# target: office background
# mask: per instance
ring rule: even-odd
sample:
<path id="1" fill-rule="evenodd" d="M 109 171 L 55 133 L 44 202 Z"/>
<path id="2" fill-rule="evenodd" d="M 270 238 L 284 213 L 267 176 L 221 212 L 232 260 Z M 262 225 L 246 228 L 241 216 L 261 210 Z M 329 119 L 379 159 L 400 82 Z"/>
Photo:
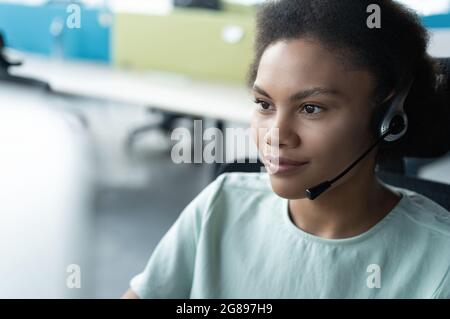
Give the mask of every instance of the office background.
<path id="1" fill-rule="evenodd" d="M 155 246 L 182 210 L 214 177 L 216 166 L 209 164 L 174 164 L 169 154 L 173 143 L 169 135 L 176 126 L 192 130 L 192 120 L 203 119 L 205 127 L 247 127 L 252 103 L 245 87 L 245 77 L 251 57 L 254 15 L 258 1 L 199 1 L 196 8 L 179 7 L 167 0 L 87 1 L 0 1 L 0 30 L 5 42 L 5 55 L 12 61 L 23 61 L 23 65 L 9 68 L 14 80 L 3 77 L 0 92 L 0 140 L 3 154 L 19 154 L 17 158 L 5 156 L 0 161 L 0 172 L 4 173 L 0 186 L 0 193 L 9 198 L 0 210 L 4 233 L 0 247 L 0 297 L 70 297 L 117 298 L 128 288 L 128 280 L 143 268 Z M 437 57 L 450 57 L 450 1 L 402 1 L 419 12 L 432 37 L 429 53 Z M 425 160 L 407 159 L 407 174 L 429 180 L 450 184 L 450 155 Z M 69 264 L 81 265 L 81 288 L 67 288 Z M 68 6 L 74 4 L 80 9 L 80 28 L 68 28 L 67 19 L 75 11 L 68 11 Z M 249 154 L 242 150 L 238 157 L 256 157 L 254 148 Z M 17 262 L 8 264 L 2 256 L 13 256 Z M 56 206 L 51 198 L 68 198 Z M 13 229 L 21 221 L 28 227 Z M 47 214 L 52 208 L 61 215 Z M 61 127 L 60 117 L 68 126 Z"/>

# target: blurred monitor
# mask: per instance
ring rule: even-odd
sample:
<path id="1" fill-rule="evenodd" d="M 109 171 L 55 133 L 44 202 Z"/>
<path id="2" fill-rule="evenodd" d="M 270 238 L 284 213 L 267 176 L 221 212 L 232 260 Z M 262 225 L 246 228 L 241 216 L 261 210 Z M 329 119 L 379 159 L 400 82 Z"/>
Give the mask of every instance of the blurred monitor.
<path id="1" fill-rule="evenodd" d="M 220 10 L 222 8 L 220 0 L 174 0 L 174 6 L 179 7 L 201 8 L 208 9 L 216 10 Z"/>

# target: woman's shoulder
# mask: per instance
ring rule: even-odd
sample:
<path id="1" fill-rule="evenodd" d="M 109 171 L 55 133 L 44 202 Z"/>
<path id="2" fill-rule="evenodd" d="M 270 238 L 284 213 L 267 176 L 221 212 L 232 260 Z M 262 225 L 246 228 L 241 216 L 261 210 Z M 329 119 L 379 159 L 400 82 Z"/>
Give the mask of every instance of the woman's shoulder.
<path id="1" fill-rule="evenodd" d="M 234 172 L 230 173 L 224 173 L 219 176 L 207 187 L 211 189 L 213 199 L 210 204 L 216 203 L 220 206 L 224 206 L 224 202 L 226 202 L 228 206 L 242 205 L 243 199 L 247 203 L 257 200 L 259 201 L 265 198 L 269 198 L 273 199 L 277 197 L 271 187 L 270 180 L 267 173 L 253 173 Z"/>
<path id="2" fill-rule="evenodd" d="M 389 185 L 392 189 L 396 190 L 403 195 L 401 200 L 398 205 L 404 216 L 405 216 L 416 226 L 425 231 L 434 233 L 435 235 L 442 236 L 446 241 L 450 241 L 450 212 L 445 208 L 430 198 L 415 191 L 404 188 L 394 187 Z"/>
<path id="3" fill-rule="evenodd" d="M 227 191 L 232 191 L 247 190 L 259 192 L 272 192 L 270 184 L 270 180 L 267 173 L 260 173 L 254 172 L 256 173 L 231 172 L 233 173 L 225 173 L 221 175 L 217 178 L 222 184 L 222 188 Z"/>
<path id="4" fill-rule="evenodd" d="M 278 205 L 281 199 L 274 193 L 271 187 L 270 180 L 267 173 L 251 173 L 234 172 L 221 174 L 213 182 L 208 185 L 203 192 L 204 196 L 200 195 L 203 199 L 204 209 L 209 218 L 211 214 L 216 215 L 241 215 L 248 211 L 254 211 L 257 207 L 262 208 L 268 208 L 274 205 Z"/>
<path id="5" fill-rule="evenodd" d="M 215 206 L 217 202 L 219 202 L 225 198 L 231 199 L 235 202 L 239 202 L 239 198 L 244 196 L 247 199 L 255 197 L 261 198 L 261 194 L 269 196 L 273 196 L 275 195 L 272 190 L 269 177 L 268 177 L 267 173 L 251 173 L 234 172 L 230 173 L 225 173 L 220 175 L 206 187 L 202 191 L 194 200 L 194 202 L 201 202 L 209 206 Z"/>

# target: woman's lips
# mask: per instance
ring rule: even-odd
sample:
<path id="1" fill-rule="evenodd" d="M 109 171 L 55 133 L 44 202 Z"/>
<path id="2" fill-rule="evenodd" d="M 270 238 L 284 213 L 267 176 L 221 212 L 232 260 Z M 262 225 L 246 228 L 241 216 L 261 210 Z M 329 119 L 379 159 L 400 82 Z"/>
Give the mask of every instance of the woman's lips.
<path id="1" fill-rule="evenodd" d="M 270 174 L 279 174 L 291 172 L 296 171 L 305 167 L 309 162 L 307 161 L 296 161 L 285 158 L 280 157 L 276 158 L 272 157 L 269 157 L 265 159 L 266 166 Z"/>

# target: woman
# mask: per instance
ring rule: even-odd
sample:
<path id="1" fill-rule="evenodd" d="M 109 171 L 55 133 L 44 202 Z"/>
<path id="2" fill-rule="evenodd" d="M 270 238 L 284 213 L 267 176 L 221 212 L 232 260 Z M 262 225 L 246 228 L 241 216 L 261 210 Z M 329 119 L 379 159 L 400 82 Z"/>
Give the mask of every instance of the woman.
<path id="1" fill-rule="evenodd" d="M 450 298 L 450 213 L 429 199 L 414 192 L 385 184 L 374 175 L 375 166 L 390 156 L 434 156 L 449 149 L 447 145 L 433 154 L 428 144 L 442 138 L 448 123 L 448 108 L 437 90 L 435 64 L 426 52 L 428 37 L 417 16 L 393 1 L 315 0 L 282 0 L 265 3 L 258 15 L 255 59 L 250 74 L 250 82 L 255 98 L 256 108 L 252 123 L 254 131 L 267 131 L 254 137 L 269 174 L 223 174 L 190 203 L 156 248 L 145 270 L 131 280 L 131 289 L 124 297 L 165 298 Z M 307 189 L 339 174 L 377 140 L 376 126 L 380 106 L 409 88 L 407 83 L 413 83 L 404 106 L 409 124 L 407 132 L 400 140 L 377 147 L 342 178 L 312 201 L 304 194 Z M 374 3 L 380 7 L 380 28 L 369 26 L 368 6 Z M 277 158 L 266 156 L 276 147 Z"/>

